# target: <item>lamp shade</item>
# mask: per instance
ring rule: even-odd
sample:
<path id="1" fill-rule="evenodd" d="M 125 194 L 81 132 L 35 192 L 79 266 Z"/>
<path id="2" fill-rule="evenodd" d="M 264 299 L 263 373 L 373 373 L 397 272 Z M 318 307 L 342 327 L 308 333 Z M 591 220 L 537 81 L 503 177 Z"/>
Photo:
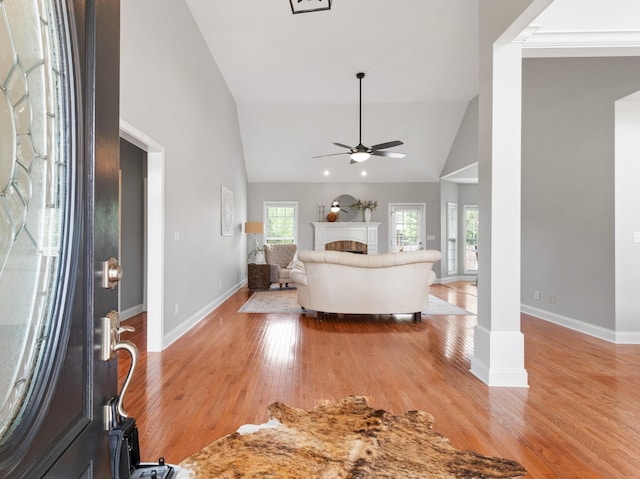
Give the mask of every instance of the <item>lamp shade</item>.
<path id="1" fill-rule="evenodd" d="M 262 234 L 264 231 L 264 224 L 261 222 L 245 222 L 245 233 Z"/>

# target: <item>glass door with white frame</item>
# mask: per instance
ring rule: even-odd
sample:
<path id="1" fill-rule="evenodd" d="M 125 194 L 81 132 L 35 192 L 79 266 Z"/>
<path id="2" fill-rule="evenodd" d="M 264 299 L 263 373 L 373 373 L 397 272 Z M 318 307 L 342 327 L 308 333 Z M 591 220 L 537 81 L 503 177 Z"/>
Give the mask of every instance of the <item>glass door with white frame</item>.
<path id="1" fill-rule="evenodd" d="M 447 273 L 450 275 L 458 273 L 458 224 L 458 205 L 455 203 L 447 202 L 446 219 L 447 245 Z"/>
<path id="2" fill-rule="evenodd" d="M 464 257 L 465 257 L 464 268 L 464 274 L 477 274 L 478 268 L 478 209 L 477 205 L 464 205 L 464 218 L 465 246 Z"/>
<path id="3" fill-rule="evenodd" d="M 425 224 L 425 213 L 426 205 L 423 203 L 411 203 L 407 204 L 391 203 L 389 207 L 391 221 L 390 222 L 390 252 L 414 251 L 419 250 L 424 248 L 424 240 L 423 236 L 426 229 Z"/>

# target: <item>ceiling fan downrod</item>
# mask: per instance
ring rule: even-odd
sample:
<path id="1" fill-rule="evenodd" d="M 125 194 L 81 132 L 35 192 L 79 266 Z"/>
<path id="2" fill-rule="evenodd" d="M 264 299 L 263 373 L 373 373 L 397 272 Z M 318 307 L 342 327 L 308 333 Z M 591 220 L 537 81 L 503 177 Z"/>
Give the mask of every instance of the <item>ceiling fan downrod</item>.
<path id="1" fill-rule="evenodd" d="M 365 76 L 365 73 L 359 72 L 356 76 L 359 80 L 359 140 L 358 149 L 363 148 L 362 141 L 362 86 L 362 80 Z"/>

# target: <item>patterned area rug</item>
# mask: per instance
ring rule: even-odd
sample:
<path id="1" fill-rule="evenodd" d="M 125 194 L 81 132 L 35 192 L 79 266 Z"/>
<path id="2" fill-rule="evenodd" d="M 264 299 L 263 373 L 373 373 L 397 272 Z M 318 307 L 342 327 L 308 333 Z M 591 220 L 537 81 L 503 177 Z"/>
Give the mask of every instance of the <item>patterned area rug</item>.
<path id="1" fill-rule="evenodd" d="M 273 403 L 268 408 L 270 422 L 225 436 L 182 462 L 176 479 L 243 478 L 326 478 L 347 479 L 366 478 L 423 479 L 520 478 L 528 473 L 518 462 L 454 449 L 447 438 L 432 431 L 434 419 L 430 414 L 420 411 L 410 411 L 398 416 L 370 408 L 363 397 L 349 397 L 335 404 L 322 405 L 310 410 L 293 408 L 280 403 Z"/>
<path id="2" fill-rule="evenodd" d="M 238 311 L 242 313 L 270 313 L 293 314 L 302 314 L 306 312 L 301 308 L 297 302 L 297 291 L 293 290 L 273 290 L 267 291 L 255 292 Z M 469 315 L 474 314 L 434 296 L 430 294 L 429 303 L 429 310 L 421 312 L 424 315 Z"/>

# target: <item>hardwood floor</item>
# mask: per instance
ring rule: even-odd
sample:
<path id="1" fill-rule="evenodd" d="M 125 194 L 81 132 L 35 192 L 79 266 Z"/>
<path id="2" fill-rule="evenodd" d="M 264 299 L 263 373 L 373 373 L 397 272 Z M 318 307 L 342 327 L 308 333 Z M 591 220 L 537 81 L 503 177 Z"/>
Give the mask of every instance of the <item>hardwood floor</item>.
<path id="1" fill-rule="evenodd" d="M 476 316 L 431 316 L 418 323 L 385 317 L 328 318 L 323 321 L 301 315 L 236 313 L 251 293 L 245 288 L 236 293 L 205 320 L 162 353 L 145 353 L 146 334 L 143 314 L 127 322 L 138 330 L 122 336 L 135 342 L 141 350 L 141 359 L 125 401 L 125 408 L 138 422 L 143 460 L 154 460 L 161 455 L 174 464 L 243 424 L 265 422 L 267 405 L 277 400 L 296 407 L 309 408 L 326 401 L 336 401 L 348 395 L 366 396 L 370 406 L 397 413 L 415 408 L 435 415 L 434 430 L 448 437 L 454 447 L 517 460 L 529 471 L 528 478 L 640 478 L 640 345 L 614 345 L 522 314 L 529 388 L 490 388 L 469 373 Z M 476 288 L 465 282 L 433 286 L 431 293 L 472 312 L 476 311 Z M 121 378 L 129 366 L 124 354 L 119 362 Z"/>

